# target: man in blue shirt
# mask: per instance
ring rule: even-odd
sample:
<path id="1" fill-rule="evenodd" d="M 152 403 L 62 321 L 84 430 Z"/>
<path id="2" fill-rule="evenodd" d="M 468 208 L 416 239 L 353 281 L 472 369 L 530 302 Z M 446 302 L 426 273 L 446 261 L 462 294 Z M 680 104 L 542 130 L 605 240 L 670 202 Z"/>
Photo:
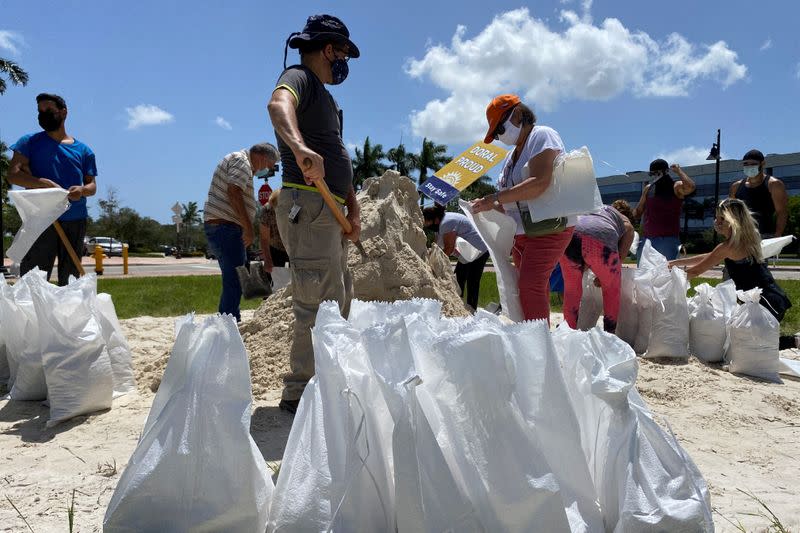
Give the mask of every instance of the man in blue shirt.
<path id="1" fill-rule="evenodd" d="M 8 175 L 8 183 L 25 188 L 42 188 L 59 187 L 69 190 L 70 207 L 59 219 L 67 239 L 78 254 L 82 251 L 88 215 L 85 198 L 96 193 L 96 171 L 95 155 L 89 147 L 67 134 L 64 126 L 67 115 L 67 107 L 63 98 L 57 95 L 42 93 L 36 97 L 38 109 L 38 122 L 44 131 L 23 136 L 11 147 L 13 154 Z M 21 275 L 38 266 L 50 276 L 56 256 L 58 258 L 58 282 L 60 286 L 66 285 L 70 275 L 78 276 L 78 271 L 52 225 L 39 238 L 19 265 Z"/>

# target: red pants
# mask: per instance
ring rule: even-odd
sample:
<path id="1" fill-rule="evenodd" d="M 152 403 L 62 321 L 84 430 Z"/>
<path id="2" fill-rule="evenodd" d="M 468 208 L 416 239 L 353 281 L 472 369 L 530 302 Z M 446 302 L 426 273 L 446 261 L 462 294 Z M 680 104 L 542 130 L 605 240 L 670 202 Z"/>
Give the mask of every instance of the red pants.
<path id="1" fill-rule="evenodd" d="M 519 289 L 521 306 L 525 320 L 547 319 L 549 323 L 550 309 L 550 302 L 549 279 L 557 263 L 563 254 L 572 237 L 573 228 L 571 227 L 560 233 L 537 237 L 530 237 L 517 234 L 512 252 L 513 261 L 519 273 Z"/>
<path id="2" fill-rule="evenodd" d="M 605 245 L 600 241 L 589 236 L 575 234 L 566 254 L 561 258 L 560 263 L 564 280 L 564 295 L 563 310 L 565 319 L 571 328 L 576 328 L 583 288 L 582 281 L 583 272 L 587 267 L 591 269 L 601 284 L 603 301 L 604 329 L 608 332 L 615 332 L 620 305 L 621 265 L 618 249 L 613 249 Z"/>

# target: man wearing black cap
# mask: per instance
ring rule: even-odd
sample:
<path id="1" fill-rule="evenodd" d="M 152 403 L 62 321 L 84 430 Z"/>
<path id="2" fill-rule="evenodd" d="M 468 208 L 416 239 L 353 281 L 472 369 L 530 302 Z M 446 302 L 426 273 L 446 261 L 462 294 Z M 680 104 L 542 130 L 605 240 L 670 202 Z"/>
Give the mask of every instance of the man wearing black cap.
<path id="1" fill-rule="evenodd" d="M 293 33 L 287 41 L 287 46 L 300 51 L 301 64 L 286 68 L 279 78 L 268 105 L 269 114 L 274 127 L 283 165 L 282 186 L 275 210 L 279 232 L 286 248 L 292 268 L 292 298 L 295 320 L 293 341 L 290 356 L 291 371 L 284 379 L 284 387 L 280 407 L 294 414 L 306 384 L 314 374 L 314 360 L 310 329 L 314 324 L 319 304 L 326 300 L 337 300 L 344 317 L 348 314 L 352 290 L 350 277 L 347 271 L 347 240 L 357 241 L 360 234 L 359 208 L 353 187 L 352 162 L 342 139 L 342 112 L 324 85 L 338 85 L 345 80 L 349 72 L 348 59 L 360 57 L 359 48 L 350 40 L 348 28 L 338 18 L 328 15 L 310 16 L 302 32 Z M 352 227 L 351 233 L 344 235 L 331 210 L 325 204 L 315 184 L 323 180 L 343 209 Z"/>
<path id="2" fill-rule="evenodd" d="M 786 225 L 788 214 L 788 198 L 784 183 L 777 178 L 765 175 L 765 157 L 759 150 L 754 149 L 747 152 L 743 158 L 743 170 L 745 178 L 735 182 L 731 185 L 729 197 L 740 199 L 748 206 L 758 224 L 760 234 L 762 238 L 766 238 L 782 236 Z"/>
<path id="3" fill-rule="evenodd" d="M 683 199 L 694 192 L 696 186 L 693 180 L 675 163 L 670 167 L 664 159 L 657 159 L 651 162 L 649 175 L 652 180 L 650 184 L 646 185 L 639 202 L 633 212 L 636 219 L 644 215 L 643 224 L 643 233 L 637 252 L 637 257 L 641 260 L 641 253 L 646 241 L 650 241 L 652 246 L 669 260 L 673 260 L 677 258 L 680 246 L 680 219 Z M 670 169 L 679 176 L 680 180 L 673 180 L 669 173 Z"/>

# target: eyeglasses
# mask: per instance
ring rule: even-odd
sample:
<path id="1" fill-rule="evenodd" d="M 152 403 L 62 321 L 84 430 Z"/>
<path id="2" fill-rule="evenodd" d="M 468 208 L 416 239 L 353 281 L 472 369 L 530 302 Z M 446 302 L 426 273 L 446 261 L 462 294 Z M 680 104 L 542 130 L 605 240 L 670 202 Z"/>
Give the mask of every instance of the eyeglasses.
<path id="1" fill-rule="evenodd" d="M 650 171 L 649 174 L 650 177 L 660 177 L 664 175 L 664 171 Z"/>

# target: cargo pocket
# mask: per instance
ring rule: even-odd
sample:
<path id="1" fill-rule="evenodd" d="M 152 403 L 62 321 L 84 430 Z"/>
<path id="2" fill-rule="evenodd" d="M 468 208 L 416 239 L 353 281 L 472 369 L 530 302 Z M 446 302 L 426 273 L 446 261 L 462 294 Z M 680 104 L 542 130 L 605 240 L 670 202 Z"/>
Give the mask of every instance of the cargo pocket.
<path id="1" fill-rule="evenodd" d="M 321 299 L 325 293 L 325 285 L 326 275 L 330 267 L 330 261 L 323 259 L 310 260 L 304 259 L 295 259 L 291 267 L 292 277 L 292 297 L 299 303 L 308 305 L 312 305 L 321 303 Z"/>

